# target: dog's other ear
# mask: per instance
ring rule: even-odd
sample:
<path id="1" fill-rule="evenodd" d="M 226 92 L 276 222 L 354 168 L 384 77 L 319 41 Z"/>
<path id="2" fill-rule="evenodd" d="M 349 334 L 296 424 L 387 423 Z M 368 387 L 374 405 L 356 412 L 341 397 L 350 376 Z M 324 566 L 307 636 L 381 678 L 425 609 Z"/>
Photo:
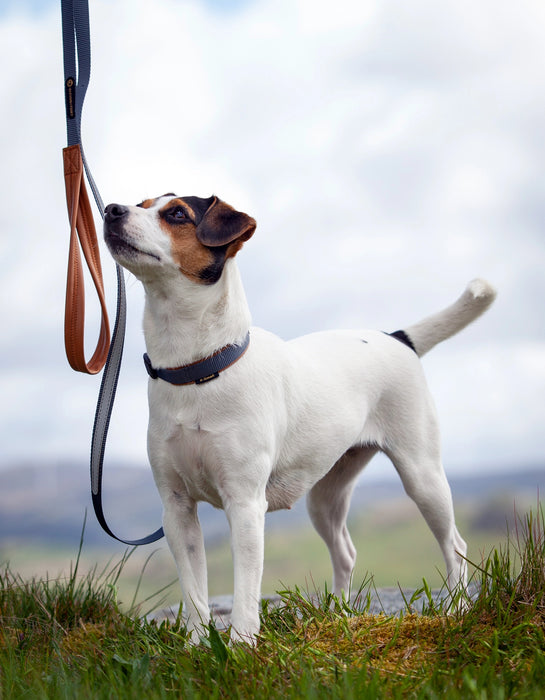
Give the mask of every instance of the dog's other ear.
<path id="1" fill-rule="evenodd" d="M 197 226 L 196 233 L 198 240 L 204 245 L 210 247 L 217 247 L 226 245 L 236 240 L 241 244 L 252 236 L 256 228 L 256 223 L 254 219 L 246 214 L 238 211 L 214 196 L 214 201 L 208 209 Z"/>

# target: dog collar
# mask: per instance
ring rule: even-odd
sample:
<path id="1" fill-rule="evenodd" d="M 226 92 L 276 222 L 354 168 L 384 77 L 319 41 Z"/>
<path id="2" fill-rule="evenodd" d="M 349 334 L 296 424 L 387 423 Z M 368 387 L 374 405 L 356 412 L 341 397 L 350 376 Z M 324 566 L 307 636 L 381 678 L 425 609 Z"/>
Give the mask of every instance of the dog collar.
<path id="1" fill-rule="evenodd" d="M 153 379 L 161 379 L 174 385 L 202 384 L 217 378 L 221 372 L 233 364 L 244 354 L 248 347 L 250 339 L 249 331 L 241 345 L 231 344 L 224 347 L 211 356 L 200 361 L 176 368 L 154 368 L 146 352 L 143 357 L 145 366 L 149 376 Z"/>

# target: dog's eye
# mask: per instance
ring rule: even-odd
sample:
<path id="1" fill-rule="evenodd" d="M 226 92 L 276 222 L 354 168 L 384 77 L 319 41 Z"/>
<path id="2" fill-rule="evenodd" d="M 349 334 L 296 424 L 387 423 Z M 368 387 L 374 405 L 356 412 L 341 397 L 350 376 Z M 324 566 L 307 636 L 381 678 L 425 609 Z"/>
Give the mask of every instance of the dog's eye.
<path id="1" fill-rule="evenodd" d="M 169 214 L 170 218 L 177 222 L 181 222 L 189 219 L 185 211 L 182 207 L 178 206 L 172 210 Z"/>

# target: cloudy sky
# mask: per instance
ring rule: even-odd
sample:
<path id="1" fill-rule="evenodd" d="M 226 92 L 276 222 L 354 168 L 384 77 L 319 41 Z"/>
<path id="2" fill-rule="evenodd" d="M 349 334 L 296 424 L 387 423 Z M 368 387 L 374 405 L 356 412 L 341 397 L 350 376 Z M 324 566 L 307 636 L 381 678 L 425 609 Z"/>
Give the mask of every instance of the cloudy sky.
<path id="1" fill-rule="evenodd" d="M 450 303 L 473 277 L 484 276 L 498 286 L 499 298 L 485 318 L 423 359 L 442 422 L 445 463 L 448 471 L 516 467 L 543 460 L 543 408 L 545 392 L 545 245 L 545 7 L 540 0 L 513 3 L 421 0 L 235 0 L 91 0 L 93 72 L 84 112 L 83 137 L 88 159 L 105 202 L 134 203 L 170 190 L 185 195 L 217 195 L 258 219 L 258 231 L 238 257 L 255 322 L 287 338 L 313 330 L 338 327 L 400 328 Z M 76 374 L 67 365 L 63 345 L 64 290 L 68 239 L 61 152 L 65 139 L 59 3 L 47 0 L 3 0 L 0 5 L 1 209 L 0 466 L 33 459 L 86 461 L 100 378 Z M 128 276 L 129 324 L 124 362 L 107 458 L 145 464 L 146 376 L 140 359 L 144 349 L 140 325 L 142 294 L 138 281 Z M 103 259 L 110 308 L 115 308 L 114 267 L 104 248 Z M 98 321 L 89 289 L 89 347 Z"/>

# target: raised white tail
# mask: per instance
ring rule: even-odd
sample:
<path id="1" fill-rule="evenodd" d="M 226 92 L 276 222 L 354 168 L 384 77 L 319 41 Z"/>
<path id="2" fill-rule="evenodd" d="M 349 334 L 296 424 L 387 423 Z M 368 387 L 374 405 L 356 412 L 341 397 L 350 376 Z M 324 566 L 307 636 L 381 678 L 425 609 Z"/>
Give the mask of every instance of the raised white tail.
<path id="1" fill-rule="evenodd" d="M 459 332 L 476 319 L 491 305 L 496 296 L 496 290 L 487 281 L 480 279 L 473 279 L 467 286 L 464 292 L 456 302 L 443 310 L 424 319 L 419 322 L 404 329 L 404 331 L 411 341 L 417 354 L 421 357 L 439 343 L 449 338 Z"/>

